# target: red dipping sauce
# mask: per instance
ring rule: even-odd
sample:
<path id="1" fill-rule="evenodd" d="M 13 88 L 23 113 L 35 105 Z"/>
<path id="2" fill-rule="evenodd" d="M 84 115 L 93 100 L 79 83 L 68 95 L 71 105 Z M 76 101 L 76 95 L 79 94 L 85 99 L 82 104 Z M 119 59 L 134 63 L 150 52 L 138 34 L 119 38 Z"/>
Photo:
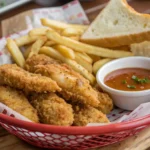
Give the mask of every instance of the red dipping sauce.
<path id="1" fill-rule="evenodd" d="M 110 73 L 105 77 L 104 81 L 106 85 L 110 87 L 118 90 L 129 91 L 139 91 L 146 90 L 150 89 L 150 70 L 146 69 L 138 68 L 126 68 L 122 69 L 116 70 Z"/>

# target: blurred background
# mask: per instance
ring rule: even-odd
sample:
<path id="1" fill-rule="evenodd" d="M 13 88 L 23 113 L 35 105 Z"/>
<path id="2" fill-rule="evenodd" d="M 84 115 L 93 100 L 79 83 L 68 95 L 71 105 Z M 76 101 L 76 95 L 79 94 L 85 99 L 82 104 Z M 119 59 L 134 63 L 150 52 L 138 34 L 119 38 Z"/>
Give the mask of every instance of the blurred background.
<path id="1" fill-rule="evenodd" d="M 46 7 L 62 4 L 64 4 L 71 1 L 72 0 L 0 0 L 0 14 L 4 13 L 5 12 L 20 6 L 30 2 L 34 2 L 42 6 L 46 6 Z M 79 0 L 82 1 L 87 2 L 89 1 L 93 1 L 91 0 Z"/>
<path id="2" fill-rule="evenodd" d="M 57 6 L 62 5 L 71 1 L 73 0 L 0 0 L 0 15 L 11 10 L 16 8 L 20 6 L 23 8 L 20 8 L 24 11 L 25 10 L 30 10 L 28 9 L 33 8 L 46 7 Z M 143 6 L 146 7 L 150 8 L 150 0 L 127 0 L 127 1 L 132 4 L 130 5 L 138 11 L 141 12 L 143 11 Z M 99 7 L 97 6 L 100 4 L 104 4 L 108 2 L 110 0 L 78 0 L 84 5 L 89 7 L 87 8 L 89 8 L 91 4 L 91 8 L 95 3 L 95 6 Z M 0 19 L 1 21 L 1 17 Z M 29 4 L 31 5 L 28 5 Z"/>
<path id="3" fill-rule="evenodd" d="M 31 9 L 36 8 L 44 7 L 59 6 L 69 2 L 73 0 L 0 0 L 0 15 L 16 8 L 20 6 L 21 6 L 20 11 L 22 8 L 22 11 Z M 150 8 L 150 0 L 127 0 L 137 11 L 142 12 L 143 12 L 143 6 L 147 8 Z M 93 7 L 94 3 L 96 7 L 100 7 L 98 5 L 104 4 L 108 2 L 110 0 L 79 0 L 84 6 L 88 6 L 87 8 Z M 0 16 L 0 20 L 2 19 L 1 16 Z M 101 10 L 101 7 L 100 8 Z"/>
<path id="4" fill-rule="evenodd" d="M 25 25 L 23 23 L 23 19 L 22 15 L 26 13 L 30 10 L 34 10 L 38 8 L 49 7 L 49 8 L 52 7 L 61 6 L 69 2 L 74 1 L 72 0 L 0 0 L 0 37 L 5 36 L 5 34 L 2 34 L 2 30 L 7 30 L 5 31 L 11 30 L 16 28 L 16 26 L 13 26 L 14 22 L 16 22 L 16 24 L 20 27 Z M 109 0 L 79 0 L 82 7 L 90 22 L 91 21 L 92 21 L 97 15 L 107 4 Z M 128 3 L 137 11 L 141 13 L 150 13 L 150 0 L 127 0 Z M 18 15 L 19 13 L 20 15 L 19 19 L 14 20 L 13 17 L 14 16 Z M 6 23 L 7 21 L 7 25 L 6 27 Z M 76 10 L 72 10 L 75 11 L 76 13 Z"/>

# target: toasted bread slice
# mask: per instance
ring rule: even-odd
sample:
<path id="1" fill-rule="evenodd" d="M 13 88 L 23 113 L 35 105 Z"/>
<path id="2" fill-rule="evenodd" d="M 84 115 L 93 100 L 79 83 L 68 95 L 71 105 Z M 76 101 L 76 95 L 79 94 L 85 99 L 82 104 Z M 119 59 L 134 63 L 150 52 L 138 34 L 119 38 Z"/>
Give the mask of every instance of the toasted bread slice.
<path id="1" fill-rule="evenodd" d="M 112 48 L 113 50 L 117 50 L 130 51 L 130 45 L 123 45 L 125 46 L 113 47 Z"/>
<path id="2" fill-rule="evenodd" d="M 150 15 L 146 14 L 141 14 L 137 12 L 127 4 L 126 0 L 111 0 L 108 4 L 92 23 L 90 26 L 81 37 L 80 41 L 90 44 L 103 47 L 116 47 L 125 45 L 129 45 L 133 43 L 138 43 L 146 40 L 150 40 Z"/>
<path id="3" fill-rule="evenodd" d="M 131 47 L 131 50 L 135 56 L 141 56 L 150 57 L 150 41 L 146 41 L 139 43 L 131 44 L 130 49 Z"/>

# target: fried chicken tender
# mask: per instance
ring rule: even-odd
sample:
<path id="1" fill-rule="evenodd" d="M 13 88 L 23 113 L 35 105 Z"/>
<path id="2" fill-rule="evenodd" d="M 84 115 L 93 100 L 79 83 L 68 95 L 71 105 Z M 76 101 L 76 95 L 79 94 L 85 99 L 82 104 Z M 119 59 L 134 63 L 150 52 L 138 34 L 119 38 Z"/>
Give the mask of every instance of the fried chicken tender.
<path id="1" fill-rule="evenodd" d="M 98 99 L 100 102 L 98 106 L 97 108 L 96 106 L 97 109 L 101 111 L 105 114 L 111 113 L 110 112 L 113 108 L 113 102 L 109 95 L 106 93 L 104 93 L 98 92 Z"/>
<path id="2" fill-rule="evenodd" d="M 97 90 L 98 95 L 98 99 L 100 103 L 99 104 L 97 108 L 96 106 L 97 109 L 101 111 L 105 114 L 109 114 L 110 112 L 113 108 L 113 101 L 111 97 L 106 93 L 104 93 L 100 86 L 97 84 L 93 87 L 96 92 Z"/>
<path id="3" fill-rule="evenodd" d="M 38 55 L 34 55 L 28 58 L 26 61 L 25 65 L 25 69 L 31 72 L 34 72 L 35 68 L 34 68 L 37 64 L 40 65 L 53 64 L 57 64 L 62 63 L 58 60 L 56 60 L 47 56 L 43 54 L 36 54 Z"/>
<path id="4" fill-rule="evenodd" d="M 26 69 L 32 72 L 35 72 L 39 66 L 37 67 L 35 66 L 40 65 L 57 64 L 56 67 L 56 68 L 53 66 L 44 68 L 40 66 L 40 68 L 37 72 L 41 73 L 43 75 L 48 74 L 45 76 L 51 77 L 51 71 L 58 70 L 56 74 L 61 76 L 60 80 L 64 79 L 63 80 L 61 85 L 61 82 L 60 84 L 59 77 L 57 79 L 53 78 L 59 85 L 61 88 L 62 86 L 62 91 L 60 92 L 61 96 L 67 100 L 71 100 L 75 101 L 76 100 L 85 103 L 89 104 L 93 106 L 96 104 L 90 104 L 93 102 L 87 102 L 85 101 L 90 101 L 90 99 L 84 96 L 85 90 L 82 95 L 82 91 L 78 92 L 78 83 L 80 86 L 80 83 L 87 87 L 89 86 L 89 84 L 88 80 L 78 73 L 72 70 L 69 66 L 65 65 L 60 62 L 49 57 L 45 55 L 41 54 L 39 55 L 35 55 L 30 58 L 27 59 L 26 64 Z M 92 89 L 90 85 L 90 88 L 85 92 L 90 93 L 92 93 L 93 90 L 93 98 L 95 94 L 95 96 L 99 102 L 99 103 L 96 108 L 106 114 L 110 112 L 111 111 L 113 107 L 113 103 L 111 98 L 110 98 L 108 94 L 104 93 L 102 93 L 102 89 L 100 92 L 99 89 L 100 87 L 97 85 Z M 49 73 L 46 73 L 46 70 L 48 70 L 48 68 L 52 68 L 49 71 Z M 66 87 L 69 85 L 71 87 Z M 77 84 L 74 81 L 76 80 Z M 61 65 L 61 66 L 59 65 L 60 63 Z M 61 74 L 59 72 L 61 71 Z M 95 101 L 96 100 L 92 101 L 95 102 Z M 42 72 L 43 69 L 43 74 Z M 62 74 L 63 74 L 63 76 L 61 75 Z M 74 86 L 73 84 L 74 83 Z"/>
<path id="5" fill-rule="evenodd" d="M 97 107 L 99 103 L 98 96 L 97 92 L 92 88 L 88 81 L 79 74 L 74 71 L 69 67 L 65 64 L 50 64 L 48 65 L 38 65 L 35 67 L 36 69 L 35 73 L 39 73 L 43 75 L 51 78 L 55 81 L 56 81 L 58 85 L 62 88 L 62 91 L 59 92 L 61 95 L 65 100 L 69 100 L 78 101 L 85 104 Z"/>
<path id="6" fill-rule="evenodd" d="M 26 61 L 25 68 L 29 71 L 36 73 L 40 73 L 40 74 L 51 78 L 56 81 L 58 85 L 62 88 L 62 91 L 58 93 L 66 100 L 80 101 L 81 103 L 88 104 L 92 106 L 98 106 L 99 102 L 98 97 L 98 93 L 93 89 L 89 83 L 89 81 L 83 77 L 83 76 L 71 69 L 68 65 L 64 64 L 63 64 L 44 55 L 34 55 L 34 56 L 30 58 Z"/>
<path id="7" fill-rule="evenodd" d="M 28 101 L 24 94 L 20 91 L 18 91 L 14 89 L 7 86 L 0 86 L 0 102 L 4 104 L 17 112 L 34 122 L 39 122 L 39 121 L 38 117 L 37 112 Z"/>
<path id="8" fill-rule="evenodd" d="M 74 111 L 74 120 L 73 125 L 78 126 L 85 126 L 89 123 L 108 123 L 109 121 L 105 114 L 104 114 L 100 111 L 93 107 L 86 105 L 76 105 L 73 107 Z"/>
<path id="9" fill-rule="evenodd" d="M 40 119 L 41 122 L 46 124 L 57 125 L 68 126 L 72 125 L 74 119 L 72 106 L 71 105 L 66 103 L 63 99 L 57 96 L 56 94 L 52 93 L 47 93 L 45 94 L 38 94 L 31 96 L 31 104 L 37 109 Z"/>
<path id="10" fill-rule="evenodd" d="M 60 91 L 61 89 L 57 84 L 57 83 L 50 78 L 46 77 L 36 74 L 30 73 L 26 71 L 14 64 L 8 64 L 0 66 L 0 82 L 1 84 L 5 84 L 12 87 L 23 90 L 26 92 L 37 92 L 39 93 L 44 92 L 53 92 Z"/>

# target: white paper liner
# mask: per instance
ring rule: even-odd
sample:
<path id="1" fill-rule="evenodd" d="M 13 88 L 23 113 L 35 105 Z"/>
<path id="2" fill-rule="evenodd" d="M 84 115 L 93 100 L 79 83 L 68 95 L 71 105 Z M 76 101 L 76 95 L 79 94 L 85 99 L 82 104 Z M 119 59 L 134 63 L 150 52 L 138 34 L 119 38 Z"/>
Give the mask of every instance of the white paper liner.
<path id="1" fill-rule="evenodd" d="M 42 26 L 40 20 L 42 18 L 47 18 L 55 20 L 62 21 L 69 23 L 84 24 L 89 24 L 89 21 L 85 13 L 78 0 L 76 0 L 64 5 L 59 7 L 43 8 L 37 9 L 33 9 L 33 16 L 31 17 L 27 17 L 26 20 L 28 27 L 38 27 Z"/>
<path id="2" fill-rule="evenodd" d="M 13 110 L 5 105 L 1 103 L 0 104 L 0 113 L 7 114 L 9 116 L 11 116 L 21 120 L 32 122 L 32 121 L 27 118 L 23 116 L 17 112 Z"/>
<path id="3" fill-rule="evenodd" d="M 33 17 L 31 18 L 27 16 L 26 18 L 26 22 L 28 26 L 28 29 L 25 30 L 18 33 L 13 34 L 7 37 L 4 37 L 0 39 L 0 64 L 8 64 L 12 63 L 12 61 L 9 53 L 6 47 L 6 39 L 9 37 L 14 39 L 23 35 L 27 34 L 29 30 L 33 29 L 32 28 L 41 26 L 40 19 L 41 18 L 48 18 L 56 20 L 63 21 L 71 23 L 82 24 L 87 24 L 90 22 L 89 21 L 82 8 L 80 4 L 77 0 L 74 1 L 65 5 L 61 7 L 46 8 L 38 9 L 33 10 Z M 123 110 L 118 108 L 115 108 L 108 116 L 108 117 L 111 122 L 111 123 L 122 122 L 134 119 L 150 114 L 150 102 L 142 104 L 136 109 L 132 112 Z M 0 104 L 0 113 L 3 113 L 21 120 L 30 121 L 30 120 L 8 107 L 1 103 Z M 90 123 L 86 126 L 95 126 L 106 125 L 105 123 Z"/>
<path id="4" fill-rule="evenodd" d="M 144 103 L 140 105 L 134 110 L 132 112 L 123 110 L 121 109 L 115 109 L 108 115 L 109 121 L 110 119 L 111 123 L 117 123 L 122 122 L 129 121 L 142 117 L 149 115 L 150 115 L 150 102 L 146 103 Z M 86 126 L 94 126 L 105 125 L 108 123 L 102 123 L 104 124 L 98 123 L 90 123 Z"/>

